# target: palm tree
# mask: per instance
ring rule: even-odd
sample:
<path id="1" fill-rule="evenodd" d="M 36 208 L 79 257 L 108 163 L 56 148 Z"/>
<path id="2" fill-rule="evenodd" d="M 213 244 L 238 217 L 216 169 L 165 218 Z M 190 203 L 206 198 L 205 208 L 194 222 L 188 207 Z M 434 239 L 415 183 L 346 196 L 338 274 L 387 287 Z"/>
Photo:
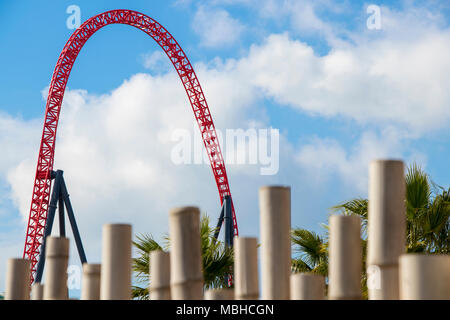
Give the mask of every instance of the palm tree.
<path id="1" fill-rule="evenodd" d="M 298 256 L 292 260 L 292 272 L 310 272 L 322 275 L 327 276 L 328 257 L 327 244 L 326 239 L 311 231 L 304 229 L 297 228 L 292 230 L 292 234 L 291 237 L 294 249 L 294 252 L 298 254 Z"/>
<path id="2" fill-rule="evenodd" d="M 214 237 L 215 228 L 209 227 L 209 216 L 203 215 L 201 219 L 200 232 L 204 282 L 205 289 L 227 287 L 226 276 L 229 274 L 234 262 L 232 249 L 225 246 L 223 242 L 217 241 Z M 149 299 L 148 285 L 151 280 L 149 276 L 149 252 L 156 250 L 170 249 L 170 241 L 168 237 L 165 237 L 165 243 L 164 248 L 150 235 L 139 235 L 133 243 L 138 251 L 138 257 L 133 259 L 133 270 L 136 276 L 136 280 L 144 285 L 144 287 L 137 286 L 133 286 L 132 293 L 133 298 L 142 299 Z"/>
<path id="3" fill-rule="evenodd" d="M 449 237 L 450 197 L 450 188 L 446 190 L 433 183 L 426 173 L 421 170 L 416 164 L 408 169 L 406 177 L 407 236 L 408 252 L 447 253 L 449 253 L 450 244 Z"/>
<path id="4" fill-rule="evenodd" d="M 407 252 L 419 252 L 448 254 L 450 250 L 449 230 L 450 226 L 450 188 L 447 190 L 434 184 L 426 173 L 416 163 L 407 168 L 406 178 L 406 210 L 407 232 Z M 295 251 L 300 254 L 292 260 L 292 270 L 298 272 L 312 272 L 327 276 L 328 264 L 328 236 L 322 237 L 311 231 L 297 228 L 292 230 L 292 241 Z M 330 208 L 331 212 L 346 215 L 356 215 L 360 217 L 362 222 L 362 229 L 363 267 L 362 274 L 363 296 L 367 296 L 367 288 L 366 284 L 367 276 L 365 270 L 367 239 L 368 207 L 368 199 L 356 198 Z M 328 232 L 327 226 L 324 226 Z"/>
<path id="5" fill-rule="evenodd" d="M 406 178 L 406 190 L 407 252 L 414 252 L 439 253 L 449 253 L 450 243 L 449 235 L 450 213 L 450 188 L 446 190 L 434 184 L 426 173 L 417 164 L 413 164 L 407 169 Z M 364 240 L 366 238 L 368 210 L 368 199 L 357 198 L 331 208 L 333 212 L 352 215 L 357 215 L 361 217 L 363 228 L 362 232 Z"/>

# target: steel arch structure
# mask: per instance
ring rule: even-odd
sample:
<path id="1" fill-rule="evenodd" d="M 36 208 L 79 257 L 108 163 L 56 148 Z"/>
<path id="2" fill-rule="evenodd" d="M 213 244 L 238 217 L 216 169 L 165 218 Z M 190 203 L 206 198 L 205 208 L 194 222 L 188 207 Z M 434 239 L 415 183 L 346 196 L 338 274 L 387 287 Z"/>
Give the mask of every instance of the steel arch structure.
<path id="1" fill-rule="evenodd" d="M 153 38 L 164 51 L 174 66 L 184 87 L 199 127 L 210 162 L 219 193 L 221 205 L 225 196 L 231 196 L 225 165 L 211 114 L 203 92 L 195 72 L 185 53 L 174 38 L 163 26 L 153 19 L 141 13 L 130 10 L 111 10 L 92 17 L 83 23 L 71 36 L 65 45 L 59 57 L 53 73 L 46 105 L 45 117 L 31 202 L 31 206 L 26 234 L 23 256 L 31 261 L 31 280 L 33 282 L 48 212 L 51 184 L 51 177 L 54 161 L 56 134 L 64 93 L 72 67 L 82 47 L 91 36 L 102 27 L 111 24 L 126 24 L 137 28 L 143 31 Z M 234 234 L 238 235 L 237 222 L 233 204 L 232 206 L 234 229 Z"/>

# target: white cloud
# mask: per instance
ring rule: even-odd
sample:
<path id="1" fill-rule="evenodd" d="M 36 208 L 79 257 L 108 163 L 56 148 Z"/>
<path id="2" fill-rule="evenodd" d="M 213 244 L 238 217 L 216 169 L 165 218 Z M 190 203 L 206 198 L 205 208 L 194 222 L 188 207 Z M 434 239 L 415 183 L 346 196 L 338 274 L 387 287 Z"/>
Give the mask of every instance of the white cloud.
<path id="1" fill-rule="evenodd" d="M 285 0 L 281 1 L 277 0 L 215 0 L 211 3 L 218 7 L 223 6 L 244 6 L 250 9 L 252 13 L 257 14 L 260 20 L 274 22 L 279 25 L 288 25 L 291 30 L 298 35 L 309 36 L 322 37 L 331 44 L 335 44 L 340 42 L 338 35 L 347 33 L 346 29 L 341 27 L 337 24 L 321 17 L 325 14 L 331 14 L 342 13 L 349 10 L 349 4 L 344 2 L 339 3 L 335 1 L 325 0 L 317 0 L 313 1 L 307 0 Z"/>
<path id="2" fill-rule="evenodd" d="M 0 178 L 5 178 L 8 170 L 12 167 L 16 165 L 18 160 L 28 156 L 35 156 L 37 160 L 37 152 L 30 154 L 30 150 L 39 143 L 39 136 L 33 136 L 37 129 L 42 126 L 41 119 L 28 120 L 24 120 L 21 118 L 16 118 L 4 113 L 0 113 L 0 144 L 2 152 L 0 159 Z"/>
<path id="3" fill-rule="evenodd" d="M 405 157 L 410 151 L 404 143 L 404 133 L 399 132 L 394 128 L 390 127 L 385 129 L 379 134 L 372 131 L 366 131 L 360 136 L 358 141 L 349 148 L 345 148 L 339 141 L 331 138 L 322 138 L 314 137 L 309 143 L 302 145 L 296 156 L 296 161 L 305 171 L 309 176 L 308 181 L 315 181 L 317 186 L 321 187 L 336 178 L 341 184 L 341 186 L 355 191 L 359 195 L 364 196 L 367 194 L 368 176 L 368 166 L 370 162 L 375 159 L 402 159 L 408 161 Z M 423 158 L 420 152 L 415 152 L 414 158 Z"/>
<path id="4" fill-rule="evenodd" d="M 0 189 L 2 194 L 0 196 L 0 217 L 4 218 L 10 214 L 7 210 L 10 206 L 9 203 L 11 199 L 17 200 L 17 196 L 16 192 L 10 190 L 7 178 L 13 168 L 17 168 L 17 164 L 25 159 L 35 161 L 37 160 L 38 150 L 35 149 L 39 144 L 40 135 L 38 133 L 42 125 L 42 119 L 25 120 L 21 118 L 16 118 L 4 113 L 0 113 L 0 148 L 1 152 L 0 163 Z M 9 176 L 11 180 L 21 184 L 21 174 Z M 32 191 L 32 184 L 26 183 L 22 187 L 27 189 L 28 193 Z M 32 173 L 27 181 L 28 182 L 34 178 L 34 173 Z"/>
<path id="5" fill-rule="evenodd" d="M 286 1 L 278 6 L 271 5 L 271 1 L 264 1 L 262 7 L 272 8 L 278 17 L 291 17 L 293 22 L 303 24 L 294 30 L 313 32 L 326 38 L 331 48 L 329 52 L 319 56 L 309 44 L 292 37 L 291 33 L 271 34 L 262 43 L 251 45 L 247 55 L 237 60 L 217 61 L 214 67 L 221 73 L 219 77 L 233 81 L 235 90 L 245 93 L 275 100 L 278 104 L 288 105 L 305 113 L 327 117 L 342 116 L 356 121 L 362 125 L 375 124 L 381 128 L 390 125 L 406 128 L 418 136 L 422 136 L 428 132 L 443 129 L 450 120 L 450 92 L 447 88 L 450 81 L 450 61 L 447 57 L 450 47 L 450 30 L 446 25 L 442 15 L 425 7 L 416 7 L 405 4 L 407 10 L 398 12 L 382 6 L 382 31 L 366 30 L 364 22 L 357 32 L 342 28 L 336 33 L 335 22 L 323 21 L 317 11 L 342 13 L 348 4 L 337 5 L 325 0 L 316 2 L 304 1 Z M 214 5 L 246 5 L 254 8 L 258 4 L 250 0 L 240 1 L 218 0 Z M 365 18 L 365 11 L 361 8 L 361 18 Z M 223 99 L 234 99 L 229 95 L 223 95 Z M 200 5 L 198 13 L 206 9 Z M 339 36 L 344 34 L 346 40 Z"/>
<path id="6" fill-rule="evenodd" d="M 330 3 L 329 1 L 302 1 L 295 0 L 293 1 L 285 1 L 281 10 L 282 16 L 286 16 L 289 17 L 292 28 L 294 30 L 299 34 L 303 35 L 324 37 L 327 42 L 333 44 L 339 42 L 337 35 L 345 31 L 345 29 L 337 27 L 334 23 L 325 20 L 320 17 L 318 13 L 319 10 L 326 11 L 339 11 L 343 5 L 335 2 Z"/>
<path id="7" fill-rule="evenodd" d="M 141 56 L 144 67 L 150 70 L 158 73 L 167 72 L 169 71 L 172 66 L 171 65 L 170 61 L 167 57 L 162 51 L 158 50 L 151 53 L 145 54 Z"/>
<path id="8" fill-rule="evenodd" d="M 211 8 L 200 5 L 195 14 L 192 24 L 193 29 L 201 39 L 201 45 L 205 47 L 224 47 L 235 44 L 240 38 L 245 28 L 243 24 L 239 20 L 232 17 L 230 15 L 227 11 L 223 9 Z"/>
<path id="9" fill-rule="evenodd" d="M 443 129 L 450 120 L 450 93 L 447 89 L 450 82 L 450 62 L 446 53 L 450 51 L 450 29 L 442 25 L 442 17 L 423 8 L 402 12 L 390 11 L 387 7 L 382 7 L 383 30 L 379 32 L 364 29 L 363 32 L 346 32 L 350 40 L 345 41 L 329 33 L 329 38 L 335 37 L 331 49 L 327 54 L 319 56 L 310 45 L 292 37 L 288 32 L 269 35 L 262 43 L 251 45 L 247 55 L 237 60 L 231 59 L 224 62 L 217 60 L 212 64 L 218 79 L 227 79 L 234 84 L 233 89 L 241 92 L 236 96 L 255 95 L 257 100 L 263 98 L 274 99 L 278 104 L 288 105 L 305 113 L 327 117 L 342 116 L 356 121 L 362 125 L 375 124 L 382 128 L 389 125 L 393 125 L 408 129 L 418 137 L 428 132 Z M 289 5 L 302 10 L 303 14 L 314 13 L 313 7 L 320 6 L 339 12 L 340 8 L 335 8 L 327 0 L 316 4 L 305 2 L 304 7 L 288 1 L 284 5 Z M 321 22 L 311 22 L 306 23 L 310 28 L 325 31 L 330 29 Z M 234 95 L 222 95 L 223 99 L 232 100 Z M 204 84 L 211 83 L 209 78 Z"/>
<path id="10" fill-rule="evenodd" d="M 385 30 L 377 38 L 365 35 L 352 38 L 352 43 L 338 43 L 325 56 L 318 56 L 308 44 L 290 37 L 288 33 L 270 35 L 262 44 L 253 44 L 247 55 L 239 59 L 215 60 L 208 64 L 198 63 L 195 68 L 203 87 L 217 128 L 242 128 L 270 126 L 271 120 L 265 110 L 264 101 L 271 100 L 303 112 L 323 117 L 343 117 L 371 127 L 363 131 L 356 143 L 346 145 L 334 139 L 319 136 L 296 148 L 282 133 L 280 145 L 280 176 L 264 177 L 231 167 L 228 171 L 242 234 L 255 236 L 255 219 L 257 215 L 257 187 L 264 184 L 280 183 L 293 185 L 294 206 L 305 206 L 314 196 L 309 189 L 319 180 L 321 191 L 335 188 L 327 185 L 331 176 L 354 192 L 366 193 L 367 165 L 371 159 L 381 157 L 404 157 L 411 152 L 406 143 L 430 131 L 442 129 L 450 119 L 449 104 L 450 63 L 446 55 L 450 45 L 449 31 L 430 22 L 417 38 L 405 40 Z M 98 96 L 83 90 L 68 90 L 65 95 L 56 149 L 55 169 L 63 169 L 89 257 L 100 257 L 99 237 L 102 223 L 132 222 L 135 232 L 150 232 L 159 237 L 167 230 L 167 212 L 171 206 L 197 204 L 215 220 L 218 210 L 218 196 L 209 166 L 174 166 L 170 160 L 172 143 L 170 137 L 174 129 L 183 128 L 192 131 L 192 112 L 176 73 L 163 71 L 155 75 L 138 74 L 133 76 L 109 94 Z M 27 121 L 0 114 L 0 149 L 8 151 L 0 159 L 0 179 L 8 178 L 13 199 L 20 210 L 23 220 L 27 218 L 41 130 L 41 119 Z M 199 6 L 195 26 L 205 46 L 230 45 L 237 42 L 244 27 L 225 11 Z M 162 61 L 162 53 L 146 56 L 147 67 L 154 71 Z M 297 223 L 316 219 L 323 222 L 324 211 L 313 216 L 295 216 Z M 327 27 L 311 18 L 313 28 L 326 31 Z M 7 261 L 3 249 L 6 242 L 2 242 L 1 262 Z M 318 209 L 309 204 L 311 211 Z M 385 28 L 391 24 L 385 20 Z"/>
<path id="11" fill-rule="evenodd" d="M 385 124 L 394 123 L 422 133 L 426 130 L 444 128 L 450 119 L 450 94 L 447 88 L 450 81 L 450 62 L 445 53 L 450 51 L 450 32 L 446 30 L 439 33 L 430 34 L 413 42 L 401 42 L 388 39 L 377 40 L 360 45 L 333 49 L 327 56 L 317 57 L 311 47 L 297 40 L 291 40 L 287 34 L 269 36 L 264 44 L 252 46 L 248 57 L 240 61 L 240 70 L 249 78 L 253 79 L 253 84 L 281 104 L 286 104 L 305 112 L 329 117 L 340 115 L 365 123 Z"/>
<path id="12" fill-rule="evenodd" d="M 16 228 L 12 230 L 2 231 L 0 239 L 0 276 L 0 294 L 4 295 L 3 294 L 5 290 L 4 283 L 6 277 L 7 261 L 10 258 L 21 258 L 23 250 L 23 237 L 26 232 L 20 229 Z"/>
<path id="13" fill-rule="evenodd" d="M 394 41 L 386 37 L 335 48 L 322 58 L 316 55 L 311 47 L 300 41 L 291 39 L 286 33 L 271 35 L 261 44 L 251 46 L 248 55 L 238 60 L 231 59 L 224 61 L 218 59 L 207 65 L 199 63 L 196 68 L 218 128 L 246 128 L 251 121 L 270 123 L 259 104 L 268 98 L 312 114 L 329 117 L 339 115 L 365 123 L 375 124 L 381 129 L 388 127 L 398 128 L 377 147 L 384 152 L 366 152 L 377 142 L 365 134 L 356 148 L 366 150 L 349 157 L 345 150 L 335 141 L 319 140 L 302 148 L 300 164 L 333 168 L 347 177 L 349 168 L 355 168 L 355 162 L 365 167 L 372 156 L 390 155 L 388 146 L 400 145 L 399 140 L 418 137 L 426 131 L 442 128 L 450 118 L 450 97 L 446 87 L 449 82 L 450 64 L 445 55 L 450 45 L 448 30 L 430 32 L 413 42 Z M 74 194 L 88 200 L 82 210 L 97 206 L 93 194 L 107 202 L 112 195 L 117 202 L 123 202 L 117 191 L 127 187 L 131 194 L 138 189 L 149 190 L 158 184 L 157 195 L 141 207 L 152 205 L 159 210 L 173 194 L 182 194 L 184 189 L 179 183 L 180 169 L 169 166 L 171 131 L 176 128 L 192 129 L 192 115 L 176 73 L 171 72 L 155 76 L 139 74 L 126 81 L 109 95 L 93 96 L 84 91 L 76 90 L 67 92 L 59 132 L 56 163 L 60 168 L 70 168 L 67 175 L 75 186 Z M 34 157 L 28 155 L 9 175 L 14 197 L 24 215 L 28 214 L 29 192 L 34 174 Z M 189 181 L 197 181 L 196 176 L 212 177 L 206 168 L 194 168 L 195 174 L 181 173 Z M 107 213 L 111 217 L 124 217 L 123 212 Z M 29 132 L 22 140 L 31 141 Z M 356 183 L 359 191 L 365 183 Z M 408 135 L 397 133 L 409 130 Z M 27 126 L 19 122 L 18 128 Z M 323 156 L 326 151 L 333 156 Z M 314 163 L 313 158 L 323 159 Z M 149 60 L 160 60 L 158 56 Z"/>
<path id="14" fill-rule="evenodd" d="M 103 223 L 124 222 L 132 223 L 134 233 L 151 233 L 160 238 L 167 232 L 168 212 L 171 207 L 186 205 L 196 205 L 209 214 L 214 222 L 219 212 L 219 198 L 209 164 L 178 166 L 171 162 L 171 149 L 175 144 L 171 139 L 172 130 L 184 128 L 192 132 L 194 118 L 184 90 L 176 72 L 157 75 L 139 74 L 133 76 L 109 94 L 99 96 L 90 94 L 84 90 L 67 90 L 63 103 L 56 145 L 55 169 L 63 169 L 64 174 L 87 253 L 88 258 L 98 261 L 100 250 L 99 234 Z M 15 205 L 19 208 L 23 226 L 28 217 L 37 150 L 42 125 L 40 119 L 32 122 L 40 124 L 32 127 L 24 120 L 0 117 L 0 123 L 10 123 L 3 127 L 12 141 L 26 141 L 27 149 L 4 138 L 3 145 L 10 145 L 11 153 L 15 155 L 8 166 L 2 164 L 1 170 L 7 178 Z M 247 112 L 250 107 L 244 104 L 253 99 L 243 94 L 240 100 L 238 90 L 231 99 L 220 99 L 221 93 L 219 87 L 233 93 L 234 83 L 226 78 L 221 78 L 215 70 L 200 67 L 201 79 L 210 81 L 208 98 L 214 119 L 219 119 L 218 126 L 225 128 L 240 124 L 248 124 Z M 247 210 L 241 213 L 238 219 L 252 213 L 253 203 L 243 205 Z M 235 202 L 239 203 L 246 195 L 237 195 Z M 76 252 L 72 252 L 71 260 L 77 261 Z M 1 263 L 5 262 L 7 257 L 1 254 Z M 258 183 L 254 180 L 252 187 L 256 190 Z M 239 117 L 243 118 L 236 123 L 232 122 Z M 229 174 L 233 175 L 233 168 L 229 169 Z"/>

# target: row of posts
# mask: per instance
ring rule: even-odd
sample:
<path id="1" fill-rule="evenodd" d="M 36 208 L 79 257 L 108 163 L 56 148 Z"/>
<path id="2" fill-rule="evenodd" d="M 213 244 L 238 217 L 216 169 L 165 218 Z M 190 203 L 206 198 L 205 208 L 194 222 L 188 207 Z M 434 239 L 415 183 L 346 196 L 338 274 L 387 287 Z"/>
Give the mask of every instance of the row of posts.
<path id="1" fill-rule="evenodd" d="M 329 222 L 329 251 L 328 296 L 326 298 L 326 285 L 324 276 L 308 273 L 291 273 L 291 192 L 289 187 L 277 186 L 267 186 L 259 189 L 260 223 L 260 242 L 262 289 L 260 294 L 258 270 L 258 244 L 256 238 L 238 237 L 234 238 L 234 289 L 204 290 L 201 255 L 200 212 L 197 207 L 184 207 L 171 210 L 169 217 L 171 252 L 154 251 L 150 253 L 150 279 L 149 294 L 151 300 L 165 299 L 226 299 L 300 300 L 317 299 L 361 299 L 362 251 L 360 217 L 352 215 L 331 215 Z M 369 171 L 369 185 L 367 279 L 369 299 L 450 299 L 450 255 L 439 255 L 405 254 L 406 240 L 405 178 L 403 162 L 394 160 L 378 160 L 371 163 Z M 127 224 L 108 224 L 103 227 L 102 264 L 84 264 L 81 299 L 94 300 L 122 300 L 131 298 L 132 249 L 132 226 Z M 45 285 L 33 284 L 31 299 L 67 299 L 67 270 L 69 251 L 68 238 L 50 237 L 47 240 Z M 23 259 L 9 259 L 8 264 L 5 299 L 30 299 L 30 262 Z"/>

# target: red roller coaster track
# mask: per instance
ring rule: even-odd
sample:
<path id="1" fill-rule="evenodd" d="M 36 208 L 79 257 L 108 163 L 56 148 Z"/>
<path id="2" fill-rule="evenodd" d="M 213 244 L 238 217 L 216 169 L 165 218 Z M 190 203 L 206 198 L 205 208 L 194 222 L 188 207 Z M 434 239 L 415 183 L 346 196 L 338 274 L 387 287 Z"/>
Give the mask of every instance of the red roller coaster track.
<path id="1" fill-rule="evenodd" d="M 32 270 L 31 275 L 31 282 L 34 278 L 47 217 L 51 185 L 51 173 L 53 168 L 57 127 L 64 93 L 72 67 L 81 49 L 88 39 L 99 29 L 110 24 L 127 24 L 142 30 L 154 39 L 169 57 L 179 76 L 184 87 L 199 127 L 210 162 L 219 193 L 221 204 L 227 195 L 231 196 L 224 162 L 210 111 L 198 79 L 193 68 L 186 55 L 172 35 L 162 26 L 151 18 L 139 12 L 128 10 L 112 10 L 92 17 L 82 24 L 71 36 L 62 50 L 54 70 L 47 100 L 45 118 L 38 159 L 23 256 L 31 261 Z M 234 228 L 234 234 L 238 236 L 238 231 L 235 211 L 232 205 Z"/>

